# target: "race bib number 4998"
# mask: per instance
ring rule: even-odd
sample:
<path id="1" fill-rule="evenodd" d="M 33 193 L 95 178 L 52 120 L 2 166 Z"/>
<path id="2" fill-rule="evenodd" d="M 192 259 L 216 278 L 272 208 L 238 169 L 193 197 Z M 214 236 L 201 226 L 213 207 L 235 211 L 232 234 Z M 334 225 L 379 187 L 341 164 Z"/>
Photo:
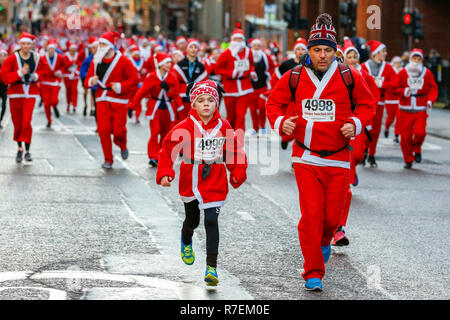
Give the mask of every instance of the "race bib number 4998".
<path id="1" fill-rule="evenodd" d="M 302 102 L 302 116 L 305 120 L 310 121 L 326 122 L 330 122 L 335 121 L 336 106 L 333 100 L 329 99 L 303 99 Z"/>

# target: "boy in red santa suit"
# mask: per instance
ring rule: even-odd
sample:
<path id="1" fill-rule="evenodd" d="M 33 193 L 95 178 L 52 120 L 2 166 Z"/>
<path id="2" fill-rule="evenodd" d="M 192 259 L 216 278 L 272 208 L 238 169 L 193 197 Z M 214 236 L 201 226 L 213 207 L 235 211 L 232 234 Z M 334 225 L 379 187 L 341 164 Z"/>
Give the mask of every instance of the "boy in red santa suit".
<path id="1" fill-rule="evenodd" d="M 130 92 L 130 99 L 133 99 L 136 93 L 142 86 L 144 81 L 148 74 L 145 65 L 145 59 L 141 56 L 139 48 L 135 43 L 128 48 L 131 54 L 130 58 L 132 62 L 138 73 L 139 81 L 138 85 L 134 90 Z M 135 112 L 136 124 L 140 123 L 140 116 L 142 111 L 142 107 L 141 103 L 136 105 L 134 110 Z M 131 117 L 132 113 L 132 109 L 129 109 L 128 117 Z"/>
<path id="2" fill-rule="evenodd" d="M 111 135 L 113 135 L 113 142 L 120 148 L 122 159 L 127 160 L 129 153 L 127 147 L 127 109 L 129 92 L 138 85 L 138 75 L 136 69 L 128 58 L 122 55 L 120 51 L 114 51 L 115 40 L 120 37 L 119 33 L 110 31 L 103 34 L 99 39 L 99 43 L 97 51 L 87 73 L 85 83 L 85 88 L 91 88 L 97 86 L 95 93 L 95 97 L 97 108 L 97 122 L 98 132 L 104 155 L 105 160 L 102 167 L 106 169 L 111 169 L 113 162 Z"/>
<path id="3" fill-rule="evenodd" d="M 77 46 L 75 43 L 69 43 L 69 49 L 64 56 L 65 68 L 63 75 L 64 79 L 64 84 L 66 89 L 67 111 L 69 114 L 70 110 L 70 105 L 74 113 L 76 112 L 78 93 L 79 71 L 81 64 L 78 59 L 78 55 Z"/>
<path id="4" fill-rule="evenodd" d="M 399 73 L 399 86 L 398 90 L 401 94 L 399 106 L 399 117 L 400 143 L 404 159 L 406 169 L 411 169 L 414 161 L 418 163 L 422 161 L 421 147 L 426 137 L 426 122 L 428 117 L 427 110 L 431 109 L 434 102 L 437 98 L 438 94 L 438 87 L 431 71 L 423 65 L 423 50 L 415 48 L 411 51 L 410 58 L 410 62 Z"/>
<path id="5" fill-rule="evenodd" d="M 163 140 L 171 128 L 176 122 L 178 118 L 177 110 L 183 107 L 179 94 L 179 81 L 171 70 L 172 60 L 168 54 L 161 52 L 156 55 L 157 70 L 146 77 L 142 86 L 137 92 L 131 102 L 129 108 L 134 109 L 138 107 L 144 97 L 148 97 L 146 116 L 150 117 L 150 137 L 147 150 L 149 159 L 149 166 L 158 167 L 159 153 Z"/>
<path id="6" fill-rule="evenodd" d="M 257 76 L 257 80 L 252 80 L 252 84 L 254 91 L 252 94 L 251 114 L 253 125 L 253 134 L 258 133 L 262 135 L 266 134 L 265 125 L 266 121 L 265 104 L 266 100 L 261 96 L 265 92 L 271 89 L 271 76 L 275 69 L 275 66 L 271 57 L 262 50 L 262 43 L 260 39 L 253 39 L 250 43 L 254 62 L 254 66 Z"/>
<path id="7" fill-rule="evenodd" d="M 57 41 L 56 39 L 49 42 L 47 47 L 47 51 L 41 58 L 45 60 L 49 67 L 51 72 L 42 76 L 41 83 L 41 94 L 44 105 L 44 108 L 48 123 L 47 124 L 47 128 L 51 127 L 52 120 L 51 111 L 53 107 L 53 109 L 56 117 L 59 118 L 59 112 L 57 108 L 58 102 L 59 91 L 61 86 L 61 80 L 63 73 L 65 69 L 65 65 L 64 56 L 56 52 L 57 45 Z"/>
<path id="8" fill-rule="evenodd" d="M 252 80 L 257 80 L 257 75 L 255 71 L 252 51 L 246 45 L 244 32 L 240 29 L 236 28 L 231 37 L 231 41 L 227 50 L 220 55 L 216 65 L 215 72 L 221 76 L 225 92 L 224 99 L 226 109 L 227 119 L 235 130 L 240 129 L 238 136 L 243 138 L 245 127 L 245 117 L 247 108 L 253 104 L 251 100 L 253 91 Z"/>
<path id="9" fill-rule="evenodd" d="M 384 135 L 387 139 L 389 135 L 389 128 L 395 120 L 394 133 L 394 137 L 393 141 L 399 144 L 399 132 L 398 117 L 399 109 L 398 107 L 401 94 L 399 94 L 397 88 L 393 90 L 389 90 L 386 94 L 386 99 L 385 103 L 387 115 L 385 121 L 385 128 Z M 402 68 L 402 60 L 398 55 L 392 58 L 391 63 L 390 63 L 397 75 L 398 75 Z"/>
<path id="10" fill-rule="evenodd" d="M 228 121 L 222 119 L 218 111 L 220 100 L 219 91 L 214 81 L 208 80 L 195 83 L 189 94 L 192 106 L 188 117 L 173 128 L 163 141 L 163 146 L 160 152 L 160 160 L 156 177 L 156 183 L 168 188 L 176 175 L 173 166 L 178 154 L 182 151 L 182 161 L 180 169 L 179 190 L 181 198 L 184 203 L 186 215 L 181 232 L 181 256 L 184 263 L 191 265 L 195 262 L 195 255 L 193 249 L 192 236 L 200 221 L 200 210 L 204 210 L 204 221 L 206 232 L 206 269 L 204 280 L 207 285 L 215 285 L 219 282 L 217 271 L 217 261 L 219 242 L 219 235 L 218 216 L 221 208 L 226 202 L 228 190 L 227 168 L 230 173 L 230 184 L 237 189 L 246 179 L 247 162 L 245 152 L 239 143 Z"/>
<path id="11" fill-rule="evenodd" d="M 368 153 L 368 162 L 372 168 L 376 168 L 377 164 L 375 158 L 377 144 L 382 125 L 383 115 L 387 91 L 396 89 L 397 83 L 397 76 L 391 65 L 385 62 L 387 54 L 386 46 L 382 43 L 375 40 L 367 41 L 367 45 L 370 47 L 371 59 L 365 62 L 361 65 L 364 71 L 374 78 L 378 88 L 380 89 L 380 98 L 376 109 L 376 113 L 372 123 L 372 129 L 371 134 L 372 140 L 370 143 Z"/>
<path id="12" fill-rule="evenodd" d="M 19 37 L 20 49 L 6 58 L 2 65 L 0 74 L 2 82 L 6 85 L 9 85 L 7 92 L 10 103 L 11 118 L 14 126 L 14 139 L 18 144 L 18 151 L 16 157 L 16 162 L 21 163 L 24 155 L 23 142 L 25 145 L 25 161 L 32 161 L 30 150 L 32 135 L 32 130 L 31 121 L 36 99 L 39 95 L 39 89 L 37 83 L 41 79 L 43 75 L 50 72 L 49 68 L 45 61 L 36 52 L 31 51 L 32 43 L 35 39 L 34 35 L 24 32 Z"/>

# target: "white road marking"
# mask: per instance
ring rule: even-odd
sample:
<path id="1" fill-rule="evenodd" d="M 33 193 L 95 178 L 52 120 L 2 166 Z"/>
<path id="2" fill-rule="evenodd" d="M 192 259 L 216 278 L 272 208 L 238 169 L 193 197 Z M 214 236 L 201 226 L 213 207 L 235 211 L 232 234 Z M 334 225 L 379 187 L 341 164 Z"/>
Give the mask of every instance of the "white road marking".
<path id="1" fill-rule="evenodd" d="M 236 212 L 243 220 L 250 221 L 255 221 L 255 219 L 252 215 L 247 212 L 242 211 L 238 211 Z"/>

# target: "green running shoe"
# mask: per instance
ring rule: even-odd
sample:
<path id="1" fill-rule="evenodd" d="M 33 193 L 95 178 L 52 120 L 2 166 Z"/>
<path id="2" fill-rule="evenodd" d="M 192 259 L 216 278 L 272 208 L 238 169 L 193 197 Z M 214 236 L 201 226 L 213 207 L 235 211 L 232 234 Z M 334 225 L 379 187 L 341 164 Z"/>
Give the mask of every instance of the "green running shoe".
<path id="1" fill-rule="evenodd" d="M 204 281 L 206 282 L 206 285 L 211 286 L 217 286 L 217 285 L 219 282 L 217 273 L 216 268 L 210 267 L 212 266 L 207 265 L 205 275 Z"/>
<path id="2" fill-rule="evenodd" d="M 181 239 L 181 257 L 184 263 L 188 265 L 192 265 L 194 263 L 195 259 L 195 255 L 192 249 L 192 241 L 191 244 L 187 245 L 184 244 L 182 238 Z"/>

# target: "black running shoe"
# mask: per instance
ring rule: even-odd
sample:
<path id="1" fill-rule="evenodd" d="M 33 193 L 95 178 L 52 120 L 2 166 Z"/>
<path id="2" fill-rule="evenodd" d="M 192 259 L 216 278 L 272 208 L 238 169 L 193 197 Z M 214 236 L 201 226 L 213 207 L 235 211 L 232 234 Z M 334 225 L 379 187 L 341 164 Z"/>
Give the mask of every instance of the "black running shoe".
<path id="1" fill-rule="evenodd" d="M 400 144 L 399 135 L 395 135 L 395 139 L 394 137 L 393 141 L 398 144 L 399 142 Z"/>
<path id="2" fill-rule="evenodd" d="M 109 162 L 105 162 L 102 164 L 102 168 L 107 169 L 112 169 L 112 164 Z"/>
<path id="3" fill-rule="evenodd" d="M 407 169 L 411 169 L 412 167 L 412 162 L 408 162 L 410 163 L 405 163 L 404 168 Z"/>
<path id="4" fill-rule="evenodd" d="M 128 159 L 129 153 L 128 149 L 123 150 L 121 152 L 121 156 L 123 160 L 124 160 Z"/>
<path id="5" fill-rule="evenodd" d="M 31 162 L 32 160 L 31 154 L 28 152 L 26 152 L 25 155 L 25 159 L 27 162 Z"/>
<path id="6" fill-rule="evenodd" d="M 49 128 L 51 128 L 51 124 L 52 123 L 48 122 L 46 127 Z"/>
<path id="7" fill-rule="evenodd" d="M 157 167 L 158 165 L 158 161 L 155 159 L 150 159 L 149 161 L 149 165 L 153 167 Z"/>
<path id="8" fill-rule="evenodd" d="M 282 141 L 281 142 L 281 148 L 284 150 L 286 150 L 288 146 L 288 142 Z"/>
<path id="9" fill-rule="evenodd" d="M 23 159 L 23 150 L 21 150 L 19 149 L 16 156 L 16 161 L 17 163 L 21 163 Z"/>
<path id="10" fill-rule="evenodd" d="M 416 153 L 414 157 L 416 162 L 419 163 L 423 160 L 422 159 L 421 153 Z"/>
<path id="11" fill-rule="evenodd" d="M 83 112 L 83 116 L 86 117 L 87 115 L 87 106 L 85 106 Z"/>
<path id="12" fill-rule="evenodd" d="M 367 160 L 370 165 L 371 168 L 377 168 L 377 164 L 374 156 L 370 156 L 369 154 L 368 159 L 369 160 Z"/>
<path id="13" fill-rule="evenodd" d="M 59 119 L 60 115 L 59 111 L 57 107 L 54 107 L 54 112 L 57 119 L 58 117 Z"/>
<path id="14" fill-rule="evenodd" d="M 387 130 L 385 130 L 384 133 L 385 138 L 388 138 L 389 134 L 389 131 Z"/>

